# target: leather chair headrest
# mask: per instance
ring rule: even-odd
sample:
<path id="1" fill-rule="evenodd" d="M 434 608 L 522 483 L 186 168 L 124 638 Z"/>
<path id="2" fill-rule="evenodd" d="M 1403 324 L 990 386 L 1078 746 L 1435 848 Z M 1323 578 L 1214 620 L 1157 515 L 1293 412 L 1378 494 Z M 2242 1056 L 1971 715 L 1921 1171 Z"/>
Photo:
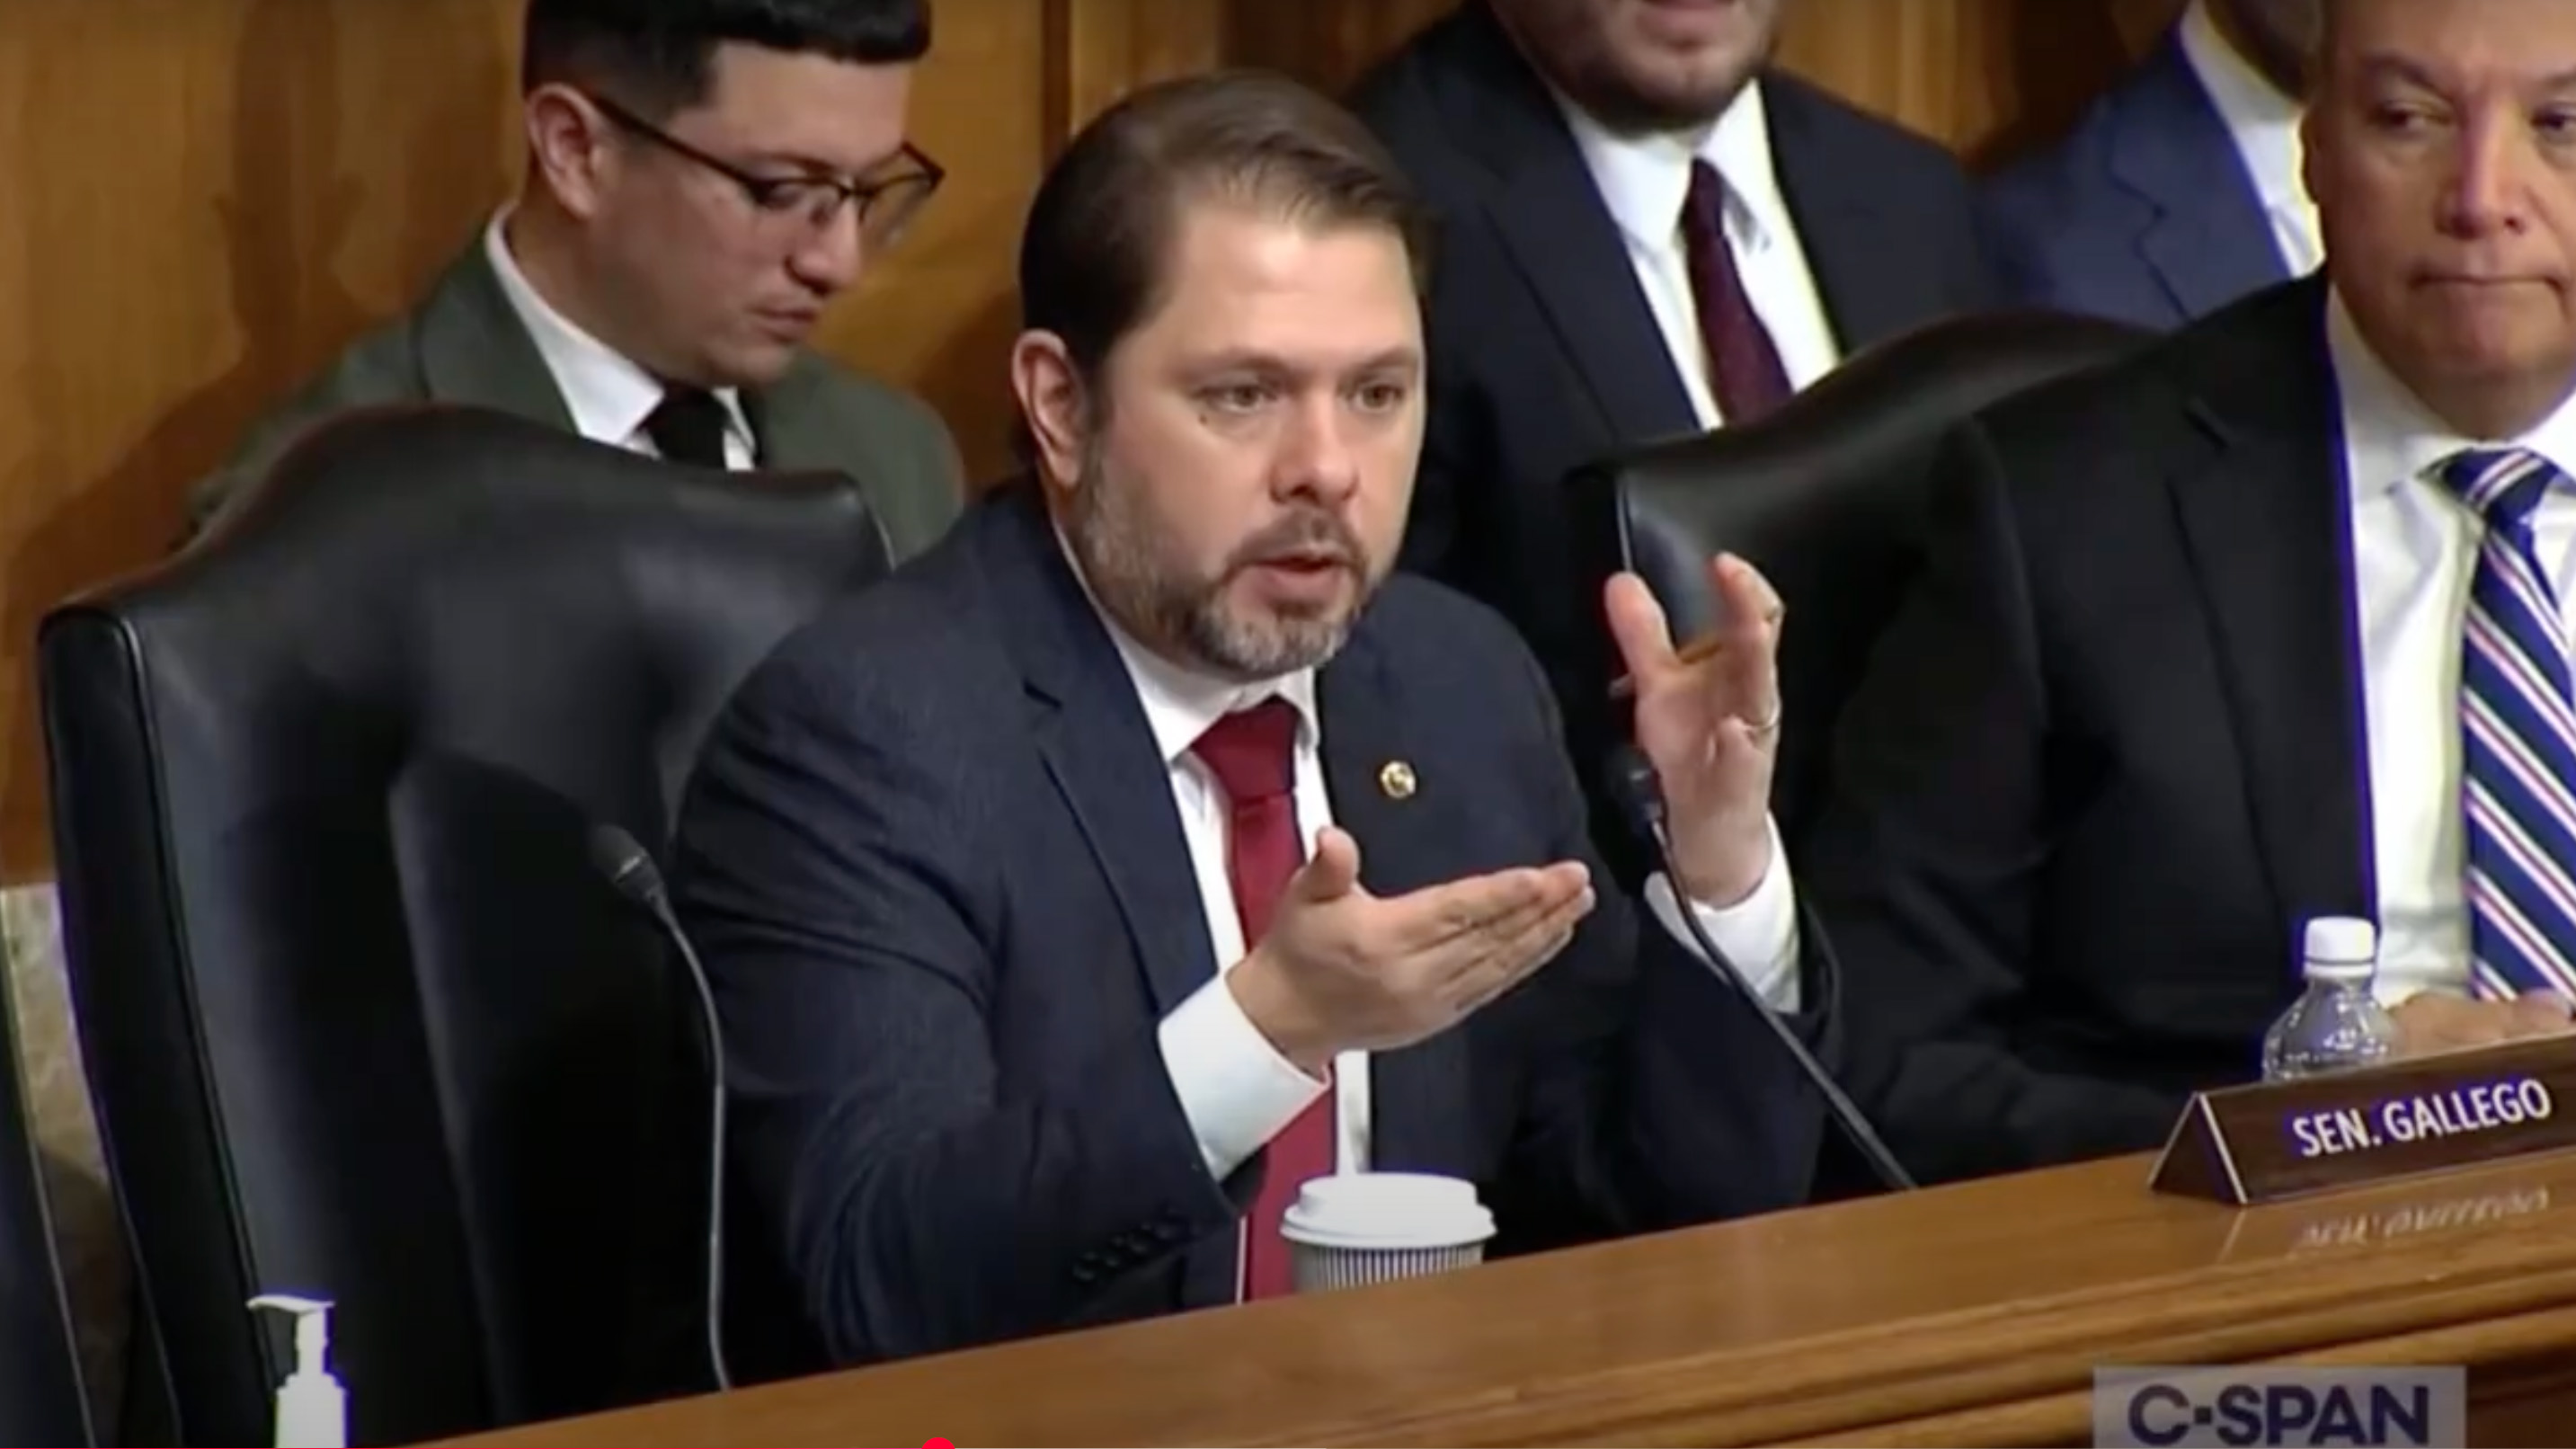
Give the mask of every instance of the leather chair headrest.
<path id="1" fill-rule="evenodd" d="M 1706 560 L 1728 550 L 1762 568 L 1788 606 L 1780 650 L 1785 723 L 1774 808 L 1786 829 L 1804 818 L 1818 792 L 1826 745 L 1840 708 L 1918 564 L 1931 464 L 1941 441 L 1964 419 L 2005 397 L 2118 358 L 2153 336 L 2124 324 L 2067 314 L 2022 311 L 1981 314 L 1934 323 L 1858 354 L 1762 421 L 1634 448 L 1580 470 L 1569 481 L 1595 578 L 1624 567 L 1640 573 L 1668 611 L 1677 639 L 1697 636 L 1717 623 Z"/>

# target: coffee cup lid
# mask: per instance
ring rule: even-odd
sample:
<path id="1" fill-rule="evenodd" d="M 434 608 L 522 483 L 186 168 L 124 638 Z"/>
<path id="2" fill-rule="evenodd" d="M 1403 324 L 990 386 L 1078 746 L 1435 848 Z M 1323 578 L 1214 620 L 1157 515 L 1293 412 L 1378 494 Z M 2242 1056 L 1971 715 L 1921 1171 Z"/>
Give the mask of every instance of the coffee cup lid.
<path id="1" fill-rule="evenodd" d="M 1391 1250 L 1461 1247 L 1486 1241 L 1496 1231 L 1492 1215 L 1479 1201 L 1472 1183 L 1442 1176 L 1408 1173 L 1362 1173 L 1321 1177 L 1304 1183 L 1297 1199 L 1283 1214 L 1281 1234 L 1291 1241 L 1317 1247 L 1362 1250 Z"/>

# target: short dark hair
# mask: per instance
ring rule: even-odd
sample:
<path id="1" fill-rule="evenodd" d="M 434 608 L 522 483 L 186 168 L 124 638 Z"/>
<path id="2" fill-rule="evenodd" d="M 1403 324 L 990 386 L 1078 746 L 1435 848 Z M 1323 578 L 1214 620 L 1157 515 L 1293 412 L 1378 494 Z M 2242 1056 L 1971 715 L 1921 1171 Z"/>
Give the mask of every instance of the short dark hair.
<path id="1" fill-rule="evenodd" d="M 1427 282 L 1432 240 L 1430 219 L 1396 162 L 1354 114 L 1282 74 L 1253 70 L 1223 70 L 1144 87 L 1102 113 L 1079 133 L 1043 178 L 1027 218 L 1018 262 L 1023 327 L 1057 335 L 1079 374 L 1092 375 L 1115 345 L 1153 312 L 1167 283 L 1165 261 L 1183 202 L 1200 196 L 1236 200 L 1300 221 L 1387 226 L 1402 236 L 1420 289 Z"/>
<path id="2" fill-rule="evenodd" d="M 602 88 L 620 105 L 656 122 L 706 100 L 714 51 L 725 42 L 738 42 L 786 52 L 815 53 L 853 64 L 890 65 L 919 61 L 932 42 L 927 0 L 528 0 L 524 23 L 521 76 L 523 94 L 559 81 Z"/>

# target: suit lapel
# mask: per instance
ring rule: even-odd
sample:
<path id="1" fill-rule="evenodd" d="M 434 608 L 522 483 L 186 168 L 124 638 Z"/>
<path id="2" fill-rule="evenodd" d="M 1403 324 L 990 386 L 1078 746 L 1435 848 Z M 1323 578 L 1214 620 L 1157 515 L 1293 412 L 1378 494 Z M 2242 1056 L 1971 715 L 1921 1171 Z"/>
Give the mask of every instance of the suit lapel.
<path id="1" fill-rule="evenodd" d="M 1623 239 L 1555 102 L 1484 7 L 1477 3 L 1453 19 L 1450 40 L 1460 51 L 1455 82 L 1436 91 L 1452 134 L 1495 177 L 1496 185 L 1485 195 L 1486 216 L 1544 315 L 1604 425 L 1604 446 L 1700 431 L 1696 411 L 1670 357 L 1670 349 L 1639 286 Z"/>
<path id="2" fill-rule="evenodd" d="M 1929 289 L 1889 239 L 1903 235 L 1903 221 L 1886 217 L 1872 174 L 1835 151 L 1814 113 L 1822 101 L 1793 78 L 1771 70 L 1762 77 L 1762 94 L 1777 179 L 1841 352 L 1849 353 L 1906 330 L 1940 308 L 1926 303 Z"/>
<path id="3" fill-rule="evenodd" d="M 431 396 L 442 401 L 493 408 L 571 431 L 574 422 L 543 356 L 521 322 L 488 259 L 479 236 L 441 279 L 421 309 L 419 351 Z M 741 399 L 763 470 L 849 472 L 853 449 L 836 445 L 821 361 L 801 353 L 786 375 L 767 388 L 744 390 Z"/>
<path id="4" fill-rule="evenodd" d="M 2149 219 L 2134 241 L 2141 258 L 2184 316 L 2202 316 L 2252 292 L 2287 279 L 2268 216 L 2238 157 L 2236 145 L 2194 74 L 2178 41 L 2169 36 L 2121 98 L 2107 162 L 2112 178 L 2146 204 Z"/>
<path id="5" fill-rule="evenodd" d="M 786 374 L 766 388 L 746 389 L 741 395 L 745 414 L 757 443 L 759 468 L 785 472 L 827 471 L 848 473 L 854 458 L 866 452 L 841 443 L 835 433 L 831 404 L 823 384 L 821 361 L 801 352 Z"/>
<path id="6" fill-rule="evenodd" d="M 2241 343 L 2229 357 L 2199 353 L 2191 413 L 2207 450 L 2183 459 L 2169 481 L 2192 565 L 2198 580 L 2243 754 L 2248 801 L 2278 920 L 2370 909 L 2364 734 L 2339 412 L 2325 349 L 2322 282 L 2311 280 L 2270 292 L 2242 316 Z"/>
<path id="7" fill-rule="evenodd" d="M 480 232 L 442 278 L 420 309 L 416 346 L 430 396 L 440 401 L 496 409 L 571 432 L 571 415 L 536 344 L 526 331 L 488 260 Z"/>
<path id="8" fill-rule="evenodd" d="M 1035 738 L 1050 781 L 1064 798 L 1135 942 L 1156 1016 L 1169 1012 L 1217 972 L 1201 896 L 1163 761 L 1124 663 L 1063 555 L 1034 486 L 1023 482 L 989 505 L 977 521 L 990 580 L 1033 701 Z"/>
<path id="9" fill-rule="evenodd" d="M 1608 430 L 1609 443 L 1638 442 L 1699 431 L 1697 413 L 1672 363 L 1667 341 L 1638 287 L 1626 248 L 1570 141 L 1563 141 L 1565 156 L 1537 156 L 1490 205 L 1494 224 Z"/>
<path id="10" fill-rule="evenodd" d="M 1364 887 L 1379 897 L 1399 895 L 1446 880 L 1449 874 L 1435 825 L 1467 782 L 1449 777 L 1415 751 L 1405 729 L 1399 681 L 1388 667 L 1365 620 L 1341 653 L 1318 677 L 1318 702 L 1324 770 L 1335 822 L 1358 842 Z M 1454 1160 L 1466 1117 L 1463 1033 L 1453 1029 L 1403 1050 L 1374 1054 L 1371 1059 L 1371 1165 L 1376 1168 L 1461 1170 L 1467 1165 Z"/>

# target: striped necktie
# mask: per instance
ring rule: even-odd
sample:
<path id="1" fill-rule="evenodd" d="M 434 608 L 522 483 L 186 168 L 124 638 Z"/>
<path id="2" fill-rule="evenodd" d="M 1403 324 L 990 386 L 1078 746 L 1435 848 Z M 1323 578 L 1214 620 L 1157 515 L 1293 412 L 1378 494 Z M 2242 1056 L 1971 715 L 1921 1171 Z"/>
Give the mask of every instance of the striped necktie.
<path id="1" fill-rule="evenodd" d="M 2576 993 L 2576 693 L 2571 693 L 2569 645 L 2554 589 L 2536 557 L 2530 519 L 2546 491 L 2567 481 L 2555 466 L 2527 449 L 2463 450 L 2442 463 L 2440 479 L 2486 522 L 2471 581 L 2462 658 L 2463 785 L 2474 992 L 2484 998 L 2544 989 Z"/>

